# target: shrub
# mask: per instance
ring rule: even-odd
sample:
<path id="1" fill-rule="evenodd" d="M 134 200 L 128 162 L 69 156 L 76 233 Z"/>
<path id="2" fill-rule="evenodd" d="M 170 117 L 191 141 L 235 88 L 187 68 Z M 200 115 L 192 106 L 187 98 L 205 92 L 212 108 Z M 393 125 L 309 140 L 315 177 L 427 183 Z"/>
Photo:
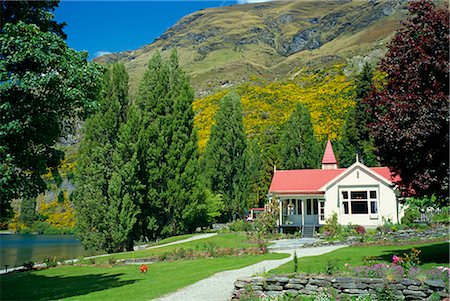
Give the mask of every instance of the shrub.
<path id="1" fill-rule="evenodd" d="M 387 285 L 385 285 L 378 290 L 377 290 L 375 295 L 377 300 L 390 301 L 395 301 L 400 299 L 396 296 L 396 295 L 394 290 L 390 287 Z"/>
<path id="2" fill-rule="evenodd" d="M 405 210 L 405 213 L 401 220 L 401 223 L 407 226 L 412 226 L 415 220 L 418 220 L 420 217 L 420 212 L 419 208 L 411 206 Z"/>
<path id="3" fill-rule="evenodd" d="M 403 279 L 404 271 L 402 267 L 397 265 L 391 266 L 381 263 L 380 264 L 376 264 L 369 266 L 356 266 L 349 269 L 354 276 L 364 278 L 379 278 L 387 280 L 388 282 L 392 282 L 397 281 Z"/>
<path id="4" fill-rule="evenodd" d="M 355 225 L 354 228 L 354 230 L 357 234 L 362 235 L 366 234 L 366 230 L 364 226 L 359 225 Z"/>
<path id="5" fill-rule="evenodd" d="M 329 259 L 327 262 L 325 270 L 325 273 L 328 275 L 332 275 L 336 274 L 339 270 L 340 268 L 339 263 L 340 265 L 340 260 L 338 259 Z"/>
<path id="6" fill-rule="evenodd" d="M 30 261 L 23 263 L 23 266 L 25 270 L 32 270 L 34 266 L 34 262 L 33 261 Z"/>
<path id="7" fill-rule="evenodd" d="M 432 223 L 448 225 L 450 224 L 450 207 L 443 207 L 441 210 L 441 212 L 434 215 L 433 216 L 431 220 Z"/>
<path id="8" fill-rule="evenodd" d="M 45 263 L 47 268 L 54 267 L 58 266 L 57 265 L 57 263 L 56 258 L 50 259 L 52 258 L 45 258 L 44 260 L 44 264 Z"/>
<path id="9" fill-rule="evenodd" d="M 245 221 L 246 220 L 237 220 L 228 225 L 228 229 L 231 231 L 236 232 L 249 232 L 254 230 L 253 224 Z"/>
<path id="10" fill-rule="evenodd" d="M 334 212 L 331 217 L 327 219 L 325 224 L 321 229 L 321 231 L 325 237 L 329 238 L 333 238 L 342 234 L 343 230 L 342 226 L 338 223 L 338 220 L 337 213 Z"/>
<path id="11" fill-rule="evenodd" d="M 296 252 L 294 252 L 294 256 L 293 260 L 294 266 L 294 272 L 297 273 L 298 269 L 298 258 Z"/>

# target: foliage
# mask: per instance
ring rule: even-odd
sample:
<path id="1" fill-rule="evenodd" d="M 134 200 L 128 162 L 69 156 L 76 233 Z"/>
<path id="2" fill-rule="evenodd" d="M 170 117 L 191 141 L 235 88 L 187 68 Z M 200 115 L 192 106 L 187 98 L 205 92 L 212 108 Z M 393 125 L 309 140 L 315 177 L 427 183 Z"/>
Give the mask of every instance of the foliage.
<path id="1" fill-rule="evenodd" d="M 420 217 L 420 212 L 419 208 L 412 206 L 409 207 L 405 209 L 404 215 L 401 219 L 401 223 L 407 226 L 412 226 L 416 220 L 418 220 Z"/>
<path id="2" fill-rule="evenodd" d="M 33 261 L 29 261 L 22 264 L 22 265 L 25 270 L 32 270 L 34 266 L 35 263 Z"/>
<path id="3" fill-rule="evenodd" d="M 75 228 L 75 215 L 73 207 L 69 200 L 68 201 L 67 193 L 63 193 L 64 199 L 62 203 L 57 200 L 52 201 L 54 202 L 47 203 L 41 202 L 39 210 L 41 216 L 45 216 L 45 222 L 51 226 L 57 228 Z"/>
<path id="4" fill-rule="evenodd" d="M 408 253 L 404 253 L 402 257 L 401 257 L 394 255 L 393 258 L 393 265 L 399 265 L 405 269 L 406 271 L 413 267 L 415 267 L 419 266 L 421 262 L 419 256 L 421 252 L 422 251 L 415 248 L 412 248 Z"/>
<path id="5" fill-rule="evenodd" d="M 432 216 L 431 222 L 437 224 L 443 224 L 448 226 L 450 223 L 450 207 L 442 207 L 441 210 L 441 212 L 437 213 Z"/>
<path id="6" fill-rule="evenodd" d="M 325 237 L 330 238 L 341 235 L 343 231 L 342 227 L 338 222 L 338 220 L 337 213 L 333 212 L 333 213 L 330 217 L 326 219 L 325 225 L 321 228 L 321 232 Z"/>
<path id="7" fill-rule="evenodd" d="M 73 131 L 75 121 L 86 116 L 94 105 L 98 89 L 98 80 L 100 76 L 100 67 L 94 63 L 87 63 L 87 54 L 69 48 L 62 38 L 50 32 L 41 31 L 38 26 L 17 20 L 16 24 L 8 23 L 4 24 L 0 36 L 0 93 L 1 97 L 0 110 L 1 121 L 0 126 L 0 183 L 1 218 L 11 217 L 10 201 L 19 197 L 30 198 L 34 197 L 45 189 L 45 183 L 41 176 L 46 173 L 48 167 L 56 167 L 63 156 L 62 152 L 54 148 L 55 143 L 62 137 Z M 2 10 L 6 7 L 9 12 L 14 9 L 14 4 L 2 1 Z M 43 30 L 50 29 L 42 25 Z"/>
<path id="8" fill-rule="evenodd" d="M 138 180 L 142 186 L 135 189 L 141 196 L 138 206 L 140 210 L 134 232 L 135 237 L 142 237 L 146 239 L 154 239 L 193 231 L 199 226 L 208 225 L 208 214 L 205 205 L 205 193 L 199 174 L 197 135 L 194 125 L 194 113 L 192 109 L 194 94 L 188 78 L 184 71 L 179 67 L 177 54 L 174 50 L 169 60 L 163 60 L 158 52 L 149 61 L 148 68 L 141 82 L 136 102 L 130 109 L 130 115 L 135 117 L 129 119 L 125 126 L 129 127 L 129 136 L 135 149 L 133 155 L 137 160 L 135 168 Z M 127 143 L 123 143 L 124 151 L 127 147 Z M 212 192 L 217 195 L 217 190 Z"/>
<path id="9" fill-rule="evenodd" d="M 358 277 L 367 278 L 380 278 L 385 280 L 389 282 L 395 282 L 403 279 L 404 269 L 400 266 L 384 264 L 385 263 L 379 263 L 374 265 L 366 266 L 358 266 L 350 267 L 351 272 L 354 276 Z"/>
<path id="10" fill-rule="evenodd" d="M 279 208 L 277 200 L 271 199 L 267 204 L 265 208 L 266 210 L 257 217 L 255 221 L 255 227 L 260 233 L 267 234 L 272 234 L 276 233 L 277 229 L 277 222 L 279 214 Z"/>
<path id="11" fill-rule="evenodd" d="M 135 203 L 137 198 L 134 194 L 133 188 L 139 187 L 139 182 L 135 178 L 135 170 L 131 167 L 136 164 L 136 160 L 123 161 L 120 152 L 123 148 L 118 142 L 126 118 L 128 107 L 128 76 L 123 65 L 116 64 L 111 67 L 104 77 L 99 111 L 85 122 L 84 138 L 80 146 L 77 172 L 75 180 L 77 185 L 74 193 L 78 235 L 86 248 L 94 250 L 104 250 L 108 252 L 115 252 L 132 248 L 133 244 L 132 237 L 132 230 L 135 223 L 138 209 Z M 132 149 L 130 144 L 127 149 Z"/>
<path id="12" fill-rule="evenodd" d="M 329 259 L 326 264 L 325 270 L 325 274 L 330 275 L 334 275 L 339 271 L 340 267 L 340 260 L 338 259 Z"/>
<path id="13" fill-rule="evenodd" d="M 31 198 L 27 198 L 22 200 L 21 205 L 19 218 L 19 222 L 23 223 L 25 226 L 31 228 L 31 227 L 36 219 L 37 215 L 36 214 L 36 200 Z"/>
<path id="14" fill-rule="evenodd" d="M 54 0 L 52 1 L 2 1 L 0 7 L 2 19 L 0 31 L 2 32 L 6 23 L 16 24 L 21 21 L 27 24 L 36 24 L 42 32 L 50 32 L 55 34 L 66 40 L 67 37 L 63 30 L 66 24 L 56 22 L 52 13 L 59 4 L 59 0 Z"/>
<path id="15" fill-rule="evenodd" d="M 448 184 L 449 164 L 448 160 L 449 146 L 448 118 L 449 104 L 448 98 L 449 92 L 449 14 L 447 8 L 436 9 L 433 2 L 428 0 L 412 1 L 408 7 L 409 15 L 403 22 L 389 46 L 389 50 L 379 68 L 387 74 L 387 84 L 381 88 L 375 88 L 372 94 L 368 97 L 367 102 L 370 114 L 374 116 L 374 121 L 371 125 L 375 139 L 375 143 L 380 153 L 382 164 L 392 167 L 393 171 L 400 175 L 402 184 L 412 192 L 420 196 L 436 194 L 441 205 L 448 201 Z"/>
<path id="16" fill-rule="evenodd" d="M 294 252 L 293 262 L 294 264 L 294 273 L 297 273 L 298 269 L 298 258 L 296 252 Z"/>
<path id="17" fill-rule="evenodd" d="M 326 75 L 320 71 L 312 72 L 301 77 L 296 81 L 276 82 L 263 86 L 244 84 L 238 87 L 237 91 L 242 100 L 243 120 L 247 135 L 251 138 L 261 136 L 262 138 L 274 129 L 277 133 L 281 125 L 287 120 L 298 104 L 303 104 L 308 108 L 311 114 L 311 120 L 315 134 L 319 141 L 323 141 L 327 139 L 336 140 L 341 136 L 341 130 L 348 113 L 355 103 L 355 96 L 354 83 L 342 74 L 342 66 L 337 65 L 331 67 Z M 219 102 L 229 91 L 223 90 L 217 93 L 195 101 L 193 106 L 196 113 L 195 121 L 199 129 L 199 139 L 200 149 L 204 149 L 214 122 L 213 118 L 219 107 Z"/>
<path id="18" fill-rule="evenodd" d="M 378 289 L 375 294 L 377 300 L 381 300 L 392 301 L 400 300 L 397 296 L 394 289 L 388 285 L 384 285 Z"/>
<path id="19" fill-rule="evenodd" d="M 231 231 L 236 232 L 248 232 L 254 230 L 254 224 L 246 221 L 242 219 L 237 219 L 239 220 L 234 221 L 228 225 L 228 229 Z"/>
<path id="20" fill-rule="evenodd" d="M 247 143 L 242 120 L 242 110 L 240 97 L 235 93 L 230 93 L 223 97 L 220 103 L 220 107 L 215 117 L 215 123 L 211 130 L 211 135 L 207 144 L 203 160 L 203 169 L 208 188 L 215 193 L 220 193 L 223 197 L 223 201 L 225 209 L 223 213 L 223 219 L 229 221 L 238 217 L 242 218 L 247 207 L 248 195 L 249 190 L 247 169 L 248 163 L 246 152 Z"/>
<path id="21" fill-rule="evenodd" d="M 373 121 L 367 110 L 367 104 L 363 100 L 368 94 L 372 86 L 373 68 L 366 62 L 361 72 L 356 78 L 356 85 L 355 89 L 356 97 L 356 104 L 354 108 L 350 109 L 348 116 L 343 126 L 342 137 L 336 142 L 336 153 L 338 161 L 341 167 L 348 167 L 354 163 L 356 154 L 361 162 L 367 166 L 375 166 L 379 165 L 376 156 L 373 136 L 370 131 L 369 124 Z"/>
<path id="22" fill-rule="evenodd" d="M 321 150 L 314 134 L 310 118 L 310 114 L 307 108 L 302 105 L 298 105 L 282 128 L 279 146 L 281 169 L 296 169 L 319 168 L 322 154 Z"/>

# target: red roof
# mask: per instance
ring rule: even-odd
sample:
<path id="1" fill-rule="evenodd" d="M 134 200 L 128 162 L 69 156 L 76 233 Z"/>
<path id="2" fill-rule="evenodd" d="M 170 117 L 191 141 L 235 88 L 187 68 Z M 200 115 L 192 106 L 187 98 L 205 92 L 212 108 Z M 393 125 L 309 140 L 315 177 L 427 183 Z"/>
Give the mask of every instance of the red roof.
<path id="1" fill-rule="evenodd" d="M 251 208 L 251 210 L 256 211 L 263 211 L 266 209 L 264 208 Z"/>
<path id="2" fill-rule="evenodd" d="M 269 190 L 269 192 L 274 192 L 282 194 L 322 194 L 325 192 L 318 190 L 323 186 L 338 176 L 346 170 L 345 168 L 340 168 L 336 169 L 314 169 L 292 170 L 276 170 L 273 177 Z M 393 178 L 390 170 L 386 167 L 375 167 L 370 169 L 388 180 L 392 182 L 396 182 L 400 180 L 398 176 Z"/>
<path id="3" fill-rule="evenodd" d="M 334 154 L 330 140 L 328 140 L 324 154 L 322 162 L 322 164 L 337 164 L 337 161 Z"/>

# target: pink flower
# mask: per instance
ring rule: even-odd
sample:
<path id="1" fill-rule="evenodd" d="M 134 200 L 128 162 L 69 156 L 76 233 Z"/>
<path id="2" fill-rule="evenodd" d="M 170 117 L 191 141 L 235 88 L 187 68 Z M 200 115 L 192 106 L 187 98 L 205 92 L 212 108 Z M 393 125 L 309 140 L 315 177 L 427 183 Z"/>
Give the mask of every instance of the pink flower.
<path id="1" fill-rule="evenodd" d="M 402 262 L 402 258 L 398 256 L 394 255 L 392 259 L 393 260 L 393 264 L 396 265 L 397 265 L 397 264 Z"/>

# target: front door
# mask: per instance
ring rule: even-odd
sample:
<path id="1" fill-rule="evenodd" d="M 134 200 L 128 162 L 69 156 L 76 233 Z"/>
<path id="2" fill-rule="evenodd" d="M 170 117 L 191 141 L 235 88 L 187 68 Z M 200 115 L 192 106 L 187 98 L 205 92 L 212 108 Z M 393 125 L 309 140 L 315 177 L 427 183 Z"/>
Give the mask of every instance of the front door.
<path id="1" fill-rule="evenodd" d="M 319 200 L 317 199 L 306 199 L 305 208 L 305 221 L 304 221 L 306 225 L 318 224 L 319 204 Z"/>

